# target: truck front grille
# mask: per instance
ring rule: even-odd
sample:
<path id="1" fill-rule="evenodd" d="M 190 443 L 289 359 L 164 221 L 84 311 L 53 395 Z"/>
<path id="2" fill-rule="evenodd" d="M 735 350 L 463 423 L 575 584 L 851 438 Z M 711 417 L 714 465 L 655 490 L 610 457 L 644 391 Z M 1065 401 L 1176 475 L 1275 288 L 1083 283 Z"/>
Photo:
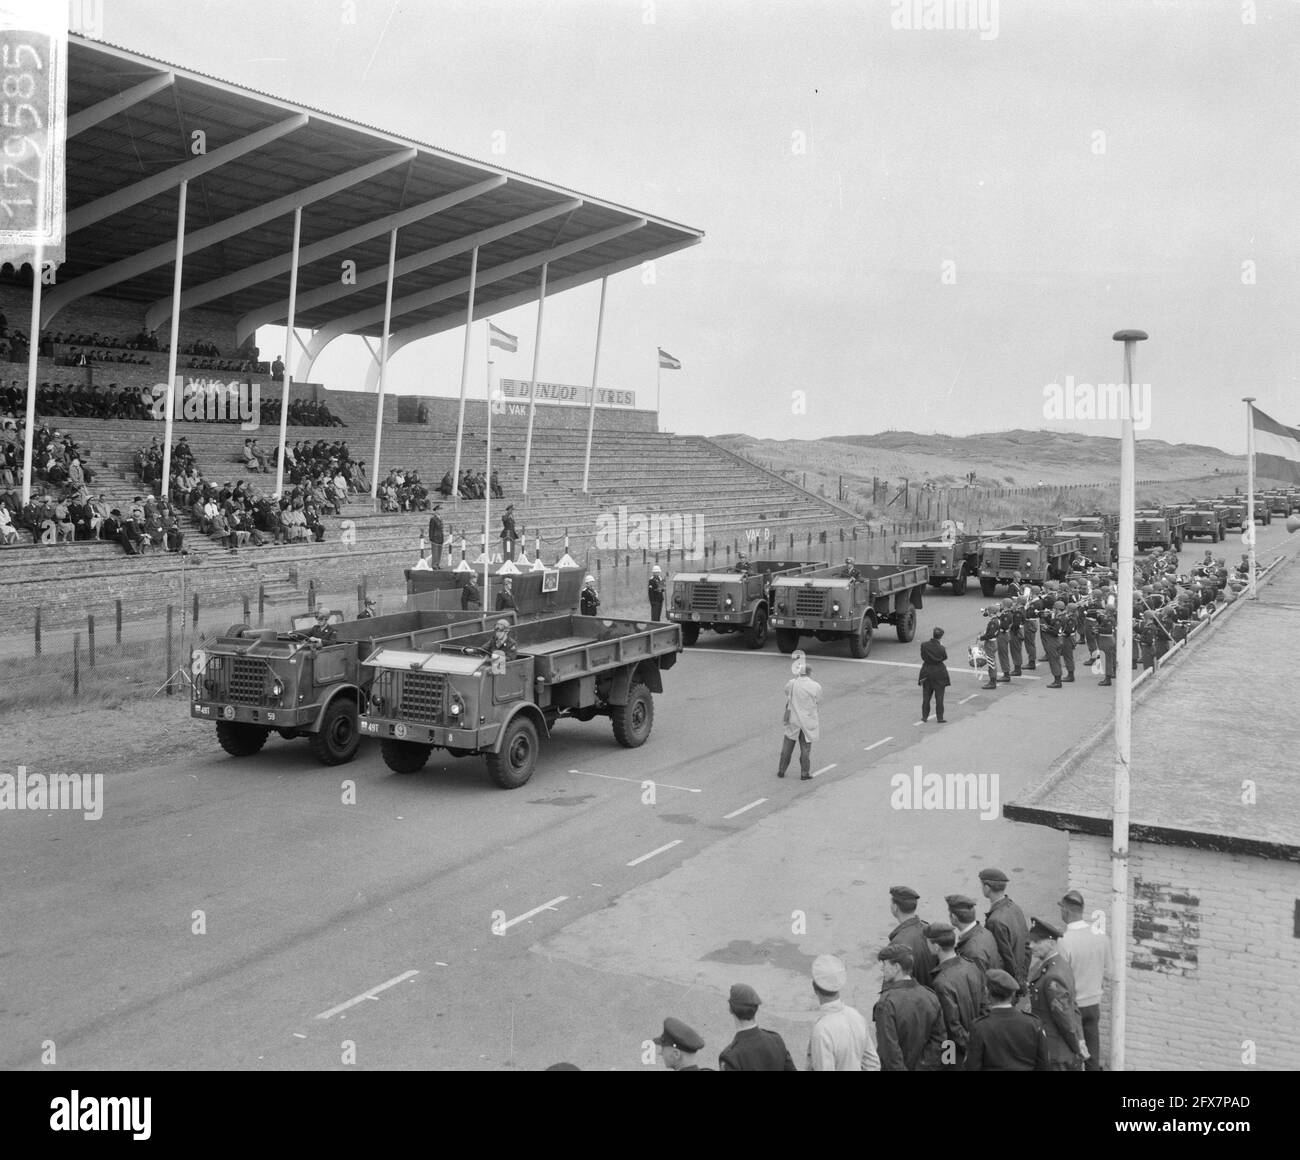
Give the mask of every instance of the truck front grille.
<path id="1" fill-rule="evenodd" d="M 231 703 L 247 705 L 261 705 L 266 697 L 266 683 L 267 665 L 262 660 L 238 656 L 231 658 L 231 668 L 228 694 Z"/>
<path id="2" fill-rule="evenodd" d="M 708 582 L 698 582 L 693 587 L 690 600 L 690 608 L 695 611 L 706 611 L 713 612 L 717 611 L 719 604 L 719 584 Z"/>
<path id="3" fill-rule="evenodd" d="M 995 567 L 1000 571 L 1016 571 L 1020 566 L 1022 559 L 1022 554 L 1016 550 L 998 550 Z"/>
<path id="4" fill-rule="evenodd" d="M 822 617 L 824 613 L 825 601 L 825 593 L 819 589 L 814 588 L 810 589 L 796 589 L 795 598 L 795 616 Z"/>
<path id="5" fill-rule="evenodd" d="M 915 565 L 935 566 L 936 562 L 937 551 L 932 548 L 920 548 L 918 549 L 913 549 L 911 553 L 912 558 L 910 562 Z"/>
<path id="6" fill-rule="evenodd" d="M 442 723 L 445 704 L 446 680 L 444 674 L 409 672 L 403 675 L 399 717 L 404 720 L 410 720 L 432 724 Z"/>

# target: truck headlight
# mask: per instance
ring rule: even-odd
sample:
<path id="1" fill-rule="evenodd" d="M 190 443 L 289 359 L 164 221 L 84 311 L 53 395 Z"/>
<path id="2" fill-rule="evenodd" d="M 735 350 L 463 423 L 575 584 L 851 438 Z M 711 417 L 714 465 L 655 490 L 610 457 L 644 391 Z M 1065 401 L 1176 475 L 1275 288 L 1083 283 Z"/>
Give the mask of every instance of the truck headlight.
<path id="1" fill-rule="evenodd" d="M 840 604 L 837 602 L 833 602 L 831 606 L 831 611 L 834 616 L 838 616 L 840 612 Z"/>
<path id="2" fill-rule="evenodd" d="M 373 715 L 381 715 L 384 707 L 384 699 L 378 694 L 372 694 L 369 699 L 369 712 Z"/>
<path id="3" fill-rule="evenodd" d="M 284 683 L 278 678 L 273 680 L 271 688 L 272 694 L 277 697 L 281 696 L 284 691 Z"/>
<path id="4" fill-rule="evenodd" d="M 465 706 L 463 701 L 458 694 L 452 693 L 451 702 L 449 708 L 449 714 L 453 717 L 459 720 L 463 717 L 465 710 Z"/>
<path id="5" fill-rule="evenodd" d="M 724 603 L 724 607 L 727 609 L 732 609 L 734 602 L 732 596 L 726 596 Z"/>

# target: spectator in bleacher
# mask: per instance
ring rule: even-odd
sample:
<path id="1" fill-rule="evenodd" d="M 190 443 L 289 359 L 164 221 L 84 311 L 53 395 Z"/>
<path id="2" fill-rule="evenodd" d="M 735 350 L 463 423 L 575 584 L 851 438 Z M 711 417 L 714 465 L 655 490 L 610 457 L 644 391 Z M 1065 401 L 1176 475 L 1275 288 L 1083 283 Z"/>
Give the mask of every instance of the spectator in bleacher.
<path id="1" fill-rule="evenodd" d="M 83 489 L 67 503 L 69 516 L 74 528 L 74 541 L 89 541 L 94 539 L 96 530 L 94 514 L 89 497 Z"/>
<path id="2" fill-rule="evenodd" d="M 306 525 L 315 542 L 319 543 L 323 541 L 326 529 L 320 517 L 319 510 L 314 501 L 307 501 L 304 505 L 303 511 Z"/>
<path id="3" fill-rule="evenodd" d="M 91 521 L 94 538 L 103 538 L 103 527 L 110 515 L 111 510 L 104 493 L 100 493 L 98 497 L 90 503 Z"/>
<path id="4" fill-rule="evenodd" d="M 245 522 L 243 510 L 238 507 L 232 507 L 227 517 L 228 524 L 235 548 L 247 546 L 252 537 L 252 527 Z"/>
<path id="5" fill-rule="evenodd" d="M 165 533 L 166 551 L 173 553 L 181 552 L 183 548 L 184 535 L 180 528 L 178 519 L 173 515 L 168 520 Z"/>
<path id="6" fill-rule="evenodd" d="M 451 470 L 446 471 L 437 488 L 438 492 L 445 498 L 450 498 L 453 490 Z"/>
<path id="7" fill-rule="evenodd" d="M 106 541 L 115 542 L 120 542 L 122 531 L 121 514 L 119 509 L 112 508 L 107 518 L 103 521 L 100 531 L 100 538 Z"/>
<path id="8" fill-rule="evenodd" d="M 18 532 L 14 526 L 12 514 L 5 503 L 0 503 L 0 544 L 9 545 L 18 543 L 20 538 Z"/>
<path id="9" fill-rule="evenodd" d="M 6 443 L 0 456 L 0 481 L 4 486 L 12 487 L 17 484 L 19 473 L 18 451 L 16 445 L 12 443 Z"/>
<path id="10" fill-rule="evenodd" d="M 234 530 L 229 522 L 225 513 L 218 509 L 211 521 L 211 535 L 218 539 L 222 546 L 232 552 L 236 550 L 236 546 Z"/>
<path id="11" fill-rule="evenodd" d="M 173 450 L 172 459 L 173 465 L 183 468 L 188 468 L 193 465 L 194 457 L 186 436 L 182 436 Z"/>
<path id="12" fill-rule="evenodd" d="M 460 496 L 464 498 L 472 498 L 471 486 L 469 482 L 467 470 L 462 470 L 457 485 L 457 490 Z"/>
<path id="13" fill-rule="evenodd" d="M 254 438 L 245 438 L 242 457 L 245 464 L 250 471 L 259 471 L 266 474 L 269 470 L 267 465 L 265 453 L 261 452 L 256 448 Z"/>
<path id="14" fill-rule="evenodd" d="M 491 476 L 491 494 L 497 498 L 503 498 L 504 494 L 499 481 L 497 468 L 493 468 Z"/>

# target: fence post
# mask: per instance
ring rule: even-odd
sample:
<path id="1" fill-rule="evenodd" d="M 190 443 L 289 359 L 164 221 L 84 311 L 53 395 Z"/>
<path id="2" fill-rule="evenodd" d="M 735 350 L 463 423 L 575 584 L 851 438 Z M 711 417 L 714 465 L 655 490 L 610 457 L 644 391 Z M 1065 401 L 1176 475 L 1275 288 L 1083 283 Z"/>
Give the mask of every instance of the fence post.
<path id="1" fill-rule="evenodd" d="M 122 642 L 122 631 L 123 617 L 122 600 L 118 597 L 115 601 L 115 643 L 119 646 Z"/>
<path id="2" fill-rule="evenodd" d="M 39 606 L 35 609 L 34 634 L 34 655 L 39 657 L 41 654 L 41 610 Z"/>
<path id="3" fill-rule="evenodd" d="M 317 595 L 316 592 L 316 581 L 314 577 L 309 579 L 307 597 L 309 611 L 315 611 Z"/>
<path id="4" fill-rule="evenodd" d="M 88 614 L 87 619 L 88 647 L 88 662 L 91 669 L 95 668 L 95 619 L 93 614 Z"/>
<path id="5" fill-rule="evenodd" d="M 196 590 L 192 596 L 191 628 L 197 635 L 197 629 L 199 618 L 199 595 Z"/>
<path id="6" fill-rule="evenodd" d="M 80 688 L 79 654 L 80 638 L 80 633 L 74 633 L 73 644 L 73 693 L 74 697 L 79 696 Z"/>
<path id="7" fill-rule="evenodd" d="M 259 581 L 258 592 L 258 628 L 262 627 L 264 622 L 265 598 L 265 584 Z"/>
<path id="8" fill-rule="evenodd" d="M 357 595 L 357 602 L 358 612 L 364 609 L 365 591 L 364 584 L 358 583 L 356 587 Z"/>
<path id="9" fill-rule="evenodd" d="M 173 627 L 174 607 L 169 604 L 166 610 L 166 668 L 167 680 L 166 691 L 168 696 L 173 695 L 171 676 L 174 671 L 174 652 Z"/>
<path id="10" fill-rule="evenodd" d="M 246 624 L 251 623 L 251 603 L 250 598 L 246 592 L 242 596 L 242 623 Z"/>

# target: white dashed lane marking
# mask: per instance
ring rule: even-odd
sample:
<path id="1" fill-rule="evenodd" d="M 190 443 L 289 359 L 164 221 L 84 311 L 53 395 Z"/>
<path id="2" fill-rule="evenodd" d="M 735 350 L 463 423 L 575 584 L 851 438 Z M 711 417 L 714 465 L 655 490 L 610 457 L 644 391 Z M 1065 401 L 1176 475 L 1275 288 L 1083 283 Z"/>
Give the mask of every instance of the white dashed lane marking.
<path id="1" fill-rule="evenodd" d="M 419 974 L 419 970 L 410 970 L 374 987 L 347 1001 L 316 1016 L 317 1019 L 326 1020 L 365 1001 L 375 999 L 379 993 Z"/>
<path id="2" fill-rule="evenodd" d="M 504 931 L 517 924 L 527 920 L 546 910 L 554 910 L 558 904 L 567 900 L 569 896 L 559 896 L 499 925 L 496 929 L 498 933 L 504 933 Z"/>
<path id="3" fill-rule="evenodd" d="M 681 790 L 687 792 L 702 792 L 702 788 L 687 787 L 661 782 L 651 778 L 636 779 L 572 769 L 569 773 L 612 780 L 618 780 L 640 785 L 645 781 L 651 781 L 658 787 Z"/>
<path id="4" fill-rule="evenodd" d="M 820 769 L 812 772 L 810 776 L 814 778 L 837 767 L 837 763 L 833 763 Z"/>
<path id="5" fill-rule="evenodd" d="M 737 816 L 753 808 L 766 802 L 768 798 L 760 798 L 723 816 L 724 820 L 728 820 Z"/>
<path id="6" fill-rule="evenodd" d="M 650 859 L 682 843 L 682 839 L 677 839 L 664 845 L 627 863 L 626 867 L 633 867 Z"/>
<path id="7" fill-rule="evenodd" d="M 864 751 L 870 751 L 892 740 L 893 736 L 888 736 L 872 744 L 865 747 Z"/>

